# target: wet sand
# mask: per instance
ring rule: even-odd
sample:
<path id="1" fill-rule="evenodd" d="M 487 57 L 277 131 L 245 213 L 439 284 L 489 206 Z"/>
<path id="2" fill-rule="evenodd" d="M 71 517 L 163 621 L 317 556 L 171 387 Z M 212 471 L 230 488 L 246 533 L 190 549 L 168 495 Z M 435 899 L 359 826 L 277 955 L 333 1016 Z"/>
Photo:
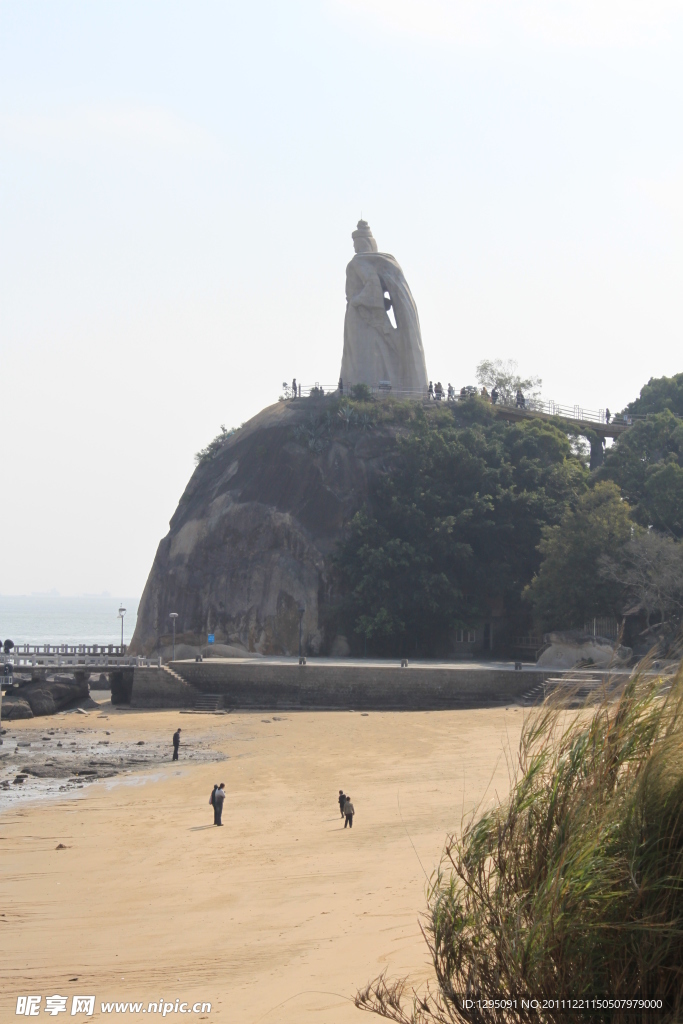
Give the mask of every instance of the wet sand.
<path id="1" fill-rule="evenodd" d="M 419 713 L 299 713 L 210 715 L 120 711 L 101 705 L 107 720 L 40 719 L 11 723 L 7 730 L 24 742 L 44 736 L 49 728 L 105 729 L 118 750 L 134 749 L 141 741 L 169 759 L 38 801 L 17 802 L 0 815 L 2 961 L 0 965 L 0 1019 L 13 1018 L 18 994 L 95 994 L 97 1011 L 91 1019 L 148 1020 L 147 1013 L 102 1014 L 101 1001 L 207 1001 L 212 1011 L 188 1017 L 173 1012 L 165 1018 L 246 1024 L 313 1021 L 336 1024 L 362 1019 L 352 1002 L 356 990 L 385 969 L 392 975 L 408 975 L 417 984 L 431 975 L 418 921 L 425 904 L 425 876 L 437 865 L 446 835 L 477 802 L 488 804 L 509 788 L 504 748 L 517 745 L 524 712 L 518 708 Z M 226 782 L 224 828 L 214 828 L 208 798 L 214 782 Z M 340 786 L 351 793 L 356 811 L 353 830 L 344 830 L 335 799 Z M 171 762 L 171 734 L 179 724 L 183 731 L 180 762 Z M 203 762 L 188 758 L 192 750 L 222 760 Z"/>

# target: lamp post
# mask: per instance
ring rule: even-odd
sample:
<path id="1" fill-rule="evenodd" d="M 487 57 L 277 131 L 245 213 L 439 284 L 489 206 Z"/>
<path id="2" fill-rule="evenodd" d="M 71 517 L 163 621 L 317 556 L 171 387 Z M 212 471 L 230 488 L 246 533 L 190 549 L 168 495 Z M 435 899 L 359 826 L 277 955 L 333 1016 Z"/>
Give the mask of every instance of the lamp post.
<path id="1" fill-rule="evenodd" d="M 173 629 L 173 661 L 175 661 L 175 649 L 176 639 L 175 641 L 176 633 L 176 620 L 178 617 L 178 613 L 172 612 L 168 616 L 172 619 Z"/>
<path id="2" fill-rule="evenodd" d="M 302 653 L 302 624 L 303 618 L 305 611 L 305 607 L 301 606 L 298 608 L 299 614 L 299 661 L 301 665 Z"/>
<path id="3" fill-rule="evenodd" d="M 121 653 L 123 654 L 124 620 L 124 616 L 126 612 L 126 608 L 121 605 L 118 611 L 118 616 L 121 620 Z"/>

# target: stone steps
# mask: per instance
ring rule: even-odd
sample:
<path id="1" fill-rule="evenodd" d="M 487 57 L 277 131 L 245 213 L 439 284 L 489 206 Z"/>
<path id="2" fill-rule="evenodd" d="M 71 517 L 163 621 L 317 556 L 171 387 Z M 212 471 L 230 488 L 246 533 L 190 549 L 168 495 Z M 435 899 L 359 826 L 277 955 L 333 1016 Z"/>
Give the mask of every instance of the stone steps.
<path id="1" fill-rule="evenodd" d="M 212 712 L 216 711 L 223 708 L 223 697 L 219 694 L 210 694 L 200 693 L 196 698 L 194 704 L 194 710 Z"/>

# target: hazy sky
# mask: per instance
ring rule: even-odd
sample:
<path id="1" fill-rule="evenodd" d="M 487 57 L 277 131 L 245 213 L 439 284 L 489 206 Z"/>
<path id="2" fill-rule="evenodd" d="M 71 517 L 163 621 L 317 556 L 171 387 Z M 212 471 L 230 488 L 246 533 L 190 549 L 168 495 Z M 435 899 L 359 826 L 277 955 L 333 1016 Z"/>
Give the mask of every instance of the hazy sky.
<path id="1" fill-rule="evenodd" d="M 545 397 L 591 408 L 624 406 L 650 377 L 683 371 L 683 0 L 281 0 L 274 2 L 0 0 L 0 336 L 2 515 L 1 593 L 49 590 L 139 595 L 199 449 L 225 425 L 238 425 L 278 398 L 283 379 L 334 384 L 341 361 L 345 266 L 352 253 L 350 232 L 363 212 L 381 248 L 399 258 L 418 305 L 430 377 L 460 385 L 473 382 L 475 365 L 483 357 L 515 358 L 523 372 L 541 375 Z"/>

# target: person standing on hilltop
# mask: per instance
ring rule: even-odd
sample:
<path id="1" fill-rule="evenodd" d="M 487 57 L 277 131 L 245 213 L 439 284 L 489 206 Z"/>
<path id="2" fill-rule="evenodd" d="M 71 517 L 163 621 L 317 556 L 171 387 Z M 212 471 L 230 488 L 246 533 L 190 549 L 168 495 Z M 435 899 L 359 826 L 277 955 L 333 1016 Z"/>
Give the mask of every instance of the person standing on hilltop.
<path id="1" fill-rule="evenodd" d="M 344 817 L 344 808 L 346 800 L 346 796 L 341 788 L 339 791 L 338 801 L 340 809 L 340 813 L 342 818 Z"/>
<path id="2" fill-rule="evenodd" d="M 346 795 L 344 807 L 345 823 L 344 828 L 353 826 L 353 818 L 355 811 L 349 795 Z"/>
<path id="3" fill-rule="evenodd" d="M 173 740 L 172 738 L 173 746 L 173 761 L 178 760 L 179 754 L 179 749 L 181 728 L 179 727 L 173 735 Z"/>
<path id="4" fill-rule="evenodd" d="M 214 824 L 218 826 L 222 826 L 222 814 L 225 795 L 225 784 L 221 783 L 214 793 Z"/>

